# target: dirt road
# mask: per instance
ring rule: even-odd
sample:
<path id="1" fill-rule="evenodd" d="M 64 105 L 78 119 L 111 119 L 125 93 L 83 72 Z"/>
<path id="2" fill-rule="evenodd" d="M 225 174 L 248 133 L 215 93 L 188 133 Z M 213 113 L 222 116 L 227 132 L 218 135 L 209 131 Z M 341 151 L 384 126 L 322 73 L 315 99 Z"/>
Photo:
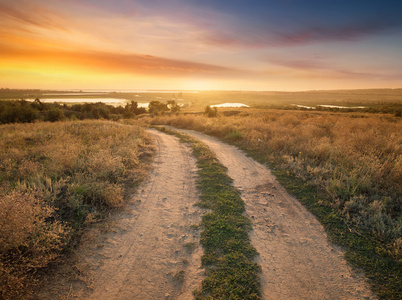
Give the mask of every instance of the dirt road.
<path id="1" fill-rule="evenodd" d="M 201 246 L 191 250 L 185 244 L 194 243 L 198 246 L 199 240 L 199 232 L 191 229 L 190 225 L 197 225 L 201 222 L 202 210 L 192 205 L 199 200 L 195 184 L 196 162 L 187 146 L 179 142 L 178 138 L 153 130 L 149 130 L 155 140 L 157 149 L 153 169 L 148 180 L 141 185 L 126 213 L 114 216 L 106 233 L 100 234 L 95 239 L 83 244 L 77 251 L 76 267 L 84 273 L 80 278 L 76 276 L 62 275 L 63 279 L 46 287 L 37 298 L 44 299 L 133 299 L 143 300 L 152 299 L 193 299 L 192 292 L 200 286 L 204 273 L 201 267 Z"/>
<path id="2" fill-rule="evenodd" d="M 208 146 L 216 155 L 220 162 L 228 168 L 228 175 L 234 180 L 234 184 L 242 193 L 242 198 L 246 204 L 246 214 L 253 222 L 253 230 L 250 235 L 252 244 L 260 254 L 257 262 L 262 266 L 261 282 L 264 299 L 376 299 L 369 289 L 363 278 L 354 274 L 344 259 L 342 251 L 328 242 L 327 237 L 321 224 L 295 199 L 286 192 L 275 179 L 267 168 L 248 157 L 236 148 L 221 142 L 214 138 L 194 131 L 184 130 L 178 130 L 200 140 Z"/>
<path id="3" fill-rule="evenodd" d="M 153 170 L 149 178 L 139 189 L 126 213 L 115 216 L 109 230 L 97 237 L 97 242 L 84 244 L 78 251 L 76 266 L 85 274 L 81 277 L 65 278 L 38 296 L 42 299 L 142 299 L 193 299 L 192 291 L 199 288 L 205 272 L 201 268 L 201 246 L 190 251 L 184 246 L 199 242 L 199 232 L 192 230 L 191 225 L 200 223 L 203 211 L 192 205 L 198 201 L 195 183 L 196 164 L 189 148 L 179 142 L 177 138 L 154 130 L 149 130 L 156 142 L 157 149 Z M 223 143 L 211 137 L 193 131 L 179 130 L 197 138 L 210 147 L 217 157 L 228 169 L 228 175 L 234 179 L 235 186 L 242 191 L 242 197 L 246 204 L 246 213 L 254 225 L 250 234 L 252 245 L 260 252 L 256 262 L 262 266 L 261 281 L 263 299 L 375 299 L 362 277 L 353 273 L 342 256 L 342 251 L 330 244 L 322 227 L 316 219 L 281 187 L 267 168 L 251 159 L 234 147 Z"/>
<path id="4" fill-rule="evenodd" d="M 157 152 L 155 162 L 155 167 L 149 179 L 135 197 L 139 204 L 135 208 L 135 213 L 118 223 L 124 223 L 126 233 L 120 237 L 111 239 L 108 246 L 102 252 L 107 258 L 95 273 L 93 291 L 87 299 L 192 299 L 192 292 L 200 283 L 203 272 L 200 268 L 201 264 L 200 259 L 201 253 L 200 249 L 194 253 L 190 254 L 185 244 L 194 242 L 198 244 L 198 235 L 190 229 L 191 225 L 199 224 L 201 219 L 200 211 L 192 205 L 197 202 L 197 194 L 195 186 L 196 165 L 189 148 L 178 142 L 177 138 L 152 130 L 151 132 L 157 143 Z"/>

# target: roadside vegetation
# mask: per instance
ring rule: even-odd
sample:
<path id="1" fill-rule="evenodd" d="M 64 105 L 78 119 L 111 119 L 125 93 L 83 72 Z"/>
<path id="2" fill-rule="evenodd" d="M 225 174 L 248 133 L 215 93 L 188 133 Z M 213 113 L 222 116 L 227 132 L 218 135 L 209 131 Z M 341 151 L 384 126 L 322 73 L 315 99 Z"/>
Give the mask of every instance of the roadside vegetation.
<path id="1" fill-rule="evenodd" d="M 232 180 L 227 174 L 227 170 L 217 159 L 210 149 L 200 142 L 186 135 L 174 133 L 180 137 L 183 142 L 189 143 L 193 150 L 193 154 L 197 159 L 198 170 L 197 186 L 200 191 L 200 202 L 196 205 L 211 211 L 203 216 L 201 226 L 203 230 L 201 234 L 201 241 L 204 251 L 202 258 L 202 264 L 206 269 L 206 277 L 203 281 L 201 290 L 193 292 L 197 299 L 261 299 L 259 277 L 260 267 L 252 260 L 257 254 L 256 250 L 250 243 L 248 233 L 251 229 L 251 221 L 243 215 L 245 206 L 238 190 L 233 187 Z M 172 132 L 164 128 L 159 129 L 165 132 Z"/>
<path id="2" fill-rule="evenodd" d="M 40 101 L 40 99 L 37 99 L 31 103 L 25 100 L 4 100 L 0 101 L 0 124 L 15 123 L 31 123 L 37 121 L 48 121 L 52 122 L 68 120 L 100 119 L 113 120 L 118 120 L 124 118 L 132 118 L 146 112 L 146 108 L 139 108 L 137 102 L 131 101 L 124 106 L 114 106 L 99 102 L 95 103 L 75 104 L 71 105 L 56 103 L 45 103 Z"/>
<path id="3" fill-rule="evenodd" d="M 373 285 L 374 291 L 383 299 L 400 299 L 402 292 L 400 284 L 402 277 L 402 119 L 387 115 L 377 115 L 269 110 L 239 109 L 235 110 L 218 112 L 217 117 L 208 117 L 209 114 L 165 116 L 149 119 L 150 124 L 166 124 L 181 128 L 194 129 L 215 136 L 240 147 L 261 162 L 269 164 L 282 184 L 314 213 L 325 227 L 329 235 L 333 241 L 347 248 L 346 258 L 355 266 L 363 269 Z"/>
<path id="4" fill-rule="evenodd" d="M 70 251 L 79 240 L 80 234 L 85 227 L 105 217 L 108 212 L 122 207 L 129 195 L 146 173 L 146 165 L 152 150 L 150 140 L 141 127 L 134 124 L 126 125 L 117 122 L 88 120 L 71 122 L 44 122 L 29 124 L 8 124 L 0 126 L 0 295 L 0 299 L 14 299 L 26 297 L 32 287 L 37 272 Z"/>
<path id="5" fill-rule="evenodd" d="M 401 89 L 383 90 L 316 91 L 288 93 L 284 92 L 255 92 L 207 91 L 163 96 L 155 91 L 138 95 L 134 93 L 110 93 L 103 96 L 132 100 L 123 107 L 116 107 L 99 102 L 73 105 L 20 100 L 0 100 L 0 256 L 0 298 L 11 298 L 19 296 L 38 270 L 72 249 L 84 227 L 101 218 L 108 211 L 122 206 L 129 187 L 133 187 L 144 174 L 144 164 L 150 151 L 150 140 L 136 124 L 138 116 L 150 124 L 164 124 L 201 131 L 236 145 L 260 162 L 268 164 L 280 182 L 308 208 L 313 212 L 325 227 L 332 241 L 347 248 L 346 257 L 354 266 L 363 269 L 381 299 L 402 299 L 402 120 Z M 200 298 L 219 294 L 214 280 L 224 280 L 223 275 L 234 271 L 228 267 L 224 273 L 214 273 L 224 260 L 219 247 L 203 238 L 205 243 L 214 247 L 203 259 L 203 263 L 213 275 L 198 294 Z M 209 183 L 211 195 L 218 191 L 217 197 L 229 197 L 230 209 L 237 213 L 242 210 L 236 191 L 223 189 L 228 195 L 221 195 L 215 182 L 229 184 L 230 180 L 219 177 Z M 29 91 L 1 89 L 0 99 L 14 99 L 28 95 L 32 98 L 45 96 L 44 91 L 34 90 Z M 251 259 L 253 251 L 230 240 L 227 248 L 240 249 L 241 256 L 226 256 L 228 264 L 244 261 L 240 257 Z M 240 102 L 255 107 L 244 109 L 218 109 L 210 106 L 225 102 Z M 239 218 L 240 232 L 235 231 L 241 236 L 249 229 L 249 221 Z M 149 103 L 149 118 L 137 104 L 136 99 Z M 203 199 L 200 204 L 215 210 L 211 203 Z M 243 267 L 249 267 L 252 275 L 256 266 L 245 263 Z M 130 126 L 115 121 L 125 118 Z M 213 218 L 203 225 L 215 224 Z M 219 204 L 214 216 L 221 213 Z M 183 111 L 175 100 L 184 105 Z M 218 176 L 224 170 L 215 170 Z"/>
<path id="6" fill-rule="evenodd" d="M 100 119 L 105 120 L 111 120 L 116 121 L 122 119 L 132 119 L 139 115 L 144 114 L 148 112 L 153 115 L 158 115 L 168 113 L 176 113 L 180 111 L 181 107 L 177 104 L 175 100 L 170 100 L 166 102 L 152 101 L 149 103 L 148 110 L 142 107 L 138 107 L 138 103 L 134 101 L 130 101 L 124 106 L 114 106 L 99 102 L 95 103 L 75 104 L 48 103 L 44 103 L 37 99 L 32 102 L 21 100 L 4 100 L 0 101 L 0 124 L 17 123 L 29 123 L 41 121 L 48 121 L 52 122 L 68 120 Z"/>

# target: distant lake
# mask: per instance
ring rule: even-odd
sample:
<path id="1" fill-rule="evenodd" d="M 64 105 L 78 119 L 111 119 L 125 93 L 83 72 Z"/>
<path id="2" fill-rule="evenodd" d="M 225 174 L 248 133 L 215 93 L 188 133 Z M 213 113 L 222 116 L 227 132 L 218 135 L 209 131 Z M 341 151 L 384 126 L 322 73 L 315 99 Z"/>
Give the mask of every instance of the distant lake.
<path id="1" fill-rule="evenodd" d="M 98 92 L 84 92 L 86 93 L 80 92 L 69 92 L 65 93 L 46 93 L 42 95 L 49 96 L 84 96 L 91 95 L 89 96 L 96 95 L 103 95 L 106 93 Z"/>
<path id="2" fill-rule="evenodd" d="M 248 105 L 241 103 L 222 103 L 224 104 L 211 105 L 211 107 L 249 107 Z"/>
<path id="3" fill-rule="evenodd" d="M 360 106 L 350 107 L 343 106 L 329 105 L 317 105 L 319 106 L 329 108 L 333 108 L 348 109 L 361 109 L 365 108 L 364 106 Z"/>
<path id="4" fill-rule="evenodd" d="M 41 102 L 46 103 L 55 103 L 53 102 L 62 103 L 66 103 L 70 104 L 75 103 L 99 103 L 99 102 L 115 106 L 125 106 L 130 100 L 118 98 L 78 98 L 80 97 L 68 98 L 61 97 L 59 98 L 46 98 L 40 99 Z M 138 107 L 143 108 L 148 108 L 149 102 L 137 102 Z M 32 99 L 25 99 L 28 101 L 32 101 L 36 100 L 31 98 Z"/>
<path id="5" fill-rule="evenodd" d="M 195 94 L 199 93 L 198 91 L 184 90 L 116 90 L 110 89 L 112 90 L 98 89 L 87 89 L 79 90 L 73 89 L 71 90 L 64 90 L 64 91 L 84 94 L 93 93 L 152 93 L 150 94 L 160 93 L 164 94 L 165 93 L 180 93 L 187 94 L 185 93 Z"/>
<path id="6" fill-rule="evenodd" d="M 129 101 L 125 99 L 113 98 L 82 98 L 78 97 L 68 98 L 61 97 L 59 98 L 44 98 L 40 99 L 41 102 L 46 103 L 52 103 L 56 102 L 61 103 L 97 103 L 99 102 L 107 104 L 116 105 L 124 105 Z M 36 99 L 25 99 L 28 101 L 33 101 Z"/>
<path id="7" fill-rule="evenodd" d="M 346 109 L 362 109 L 366 108 L 365 106 L 361 106 L 349 107 L 344 106 L 328 105 L 317 105 L 317 107 L 331 108 Z M 316 107 L 302 105 L 292 104 L 293 105 L 300 108 L 312 109 L 316 109 Z"/>

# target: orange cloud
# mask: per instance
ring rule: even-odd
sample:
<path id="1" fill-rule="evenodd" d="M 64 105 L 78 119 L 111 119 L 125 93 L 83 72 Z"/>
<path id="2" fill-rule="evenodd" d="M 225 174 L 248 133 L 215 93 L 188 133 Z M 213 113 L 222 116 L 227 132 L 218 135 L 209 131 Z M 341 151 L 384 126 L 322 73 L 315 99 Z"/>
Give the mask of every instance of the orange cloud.
<path id="1" fill-rule="evenodd" d="M 155 56 L 135 54 L 124 54 L 96 51 L 71 51 L 56 49 L 48 50 L 45 46 L 42 50 L 39 43 L 38 48 L 15 48 L 4 45 L 0 45 L 0 51 L 2 55 L 0 59 L 3 65 L 18 65 L 20 68 L 26 66 L 30 68 L 38 67 L 38 69 L 51 67 L 61 69 L 92 71 L 110 73 L 121 73 L 151 75 L 164 76 L 187 76 L 191 75 L 204 76 L 210 76 L 229 75 L 237 72 L 233 69 L 227 68 L 215 65 L 186 61 L 174 60 Z"/>
<path id="2" fill-rule="evenodd" d="M 0 15 L 2 26 L 0 30 L 0 70 L 36 70 L 40 72 L 47 70 L 57 70 L 57 72 L 74 73 L 81 73 L 101 72 L 105 74 L 127 74 L 164 77 L 169 76 L 180 77 L 187 76 L 216 77 L 236 74 L 236 70 L 218 65 L 201 63 L 189 60 L 171 59 L 162 57 L 115 51 L 110 45 L 116 44 L 102 36 L 98 37 L 82 29 L 83 24 L 75 24 L 76 20 L 63 17 L 61 14 L 46 7 L 26 1 L 18 1 L 18 5 L 12 2 L 8 4 L 0 4 Z"/>
<path id="3" fill-rule="evenodd" d="M 279 58 L 275 59 L 271 58 L 267 60 L 274 65 L 284 67 L 290 70 L 299 71 L 312 78 L 317 77 L 324 77 L 330 79 L 359 79 L 361 80 L 370 79 L 393 80 L 401 77 L 401 72 L 384 72 L 378 69 L 371 69 L 367 68 L 363 70 L 359 68 L 360 71 L 356 71 L 354 66 L 345 67 L 339 66 L 339 64 L 324 62 L 317 59 L 281 59 Z"/>
<path id="4" fill-rule="evenodd" d="M 59 29 L 66 30 L 61 24 L 63 19 L 61 15 L 49 10 L 42 6 L 35 5 L 31 3 L 22 1 L 21 3 L 14 3 L 12 2 L 8 4 L 0 4 L 0 15 L 2 19 L 3 26 L 15 28 L 15 24 L 21 24 L 17 28 L 23 31 L 30 31 L 29 26 L 41 27 L 44 28 Z"/>

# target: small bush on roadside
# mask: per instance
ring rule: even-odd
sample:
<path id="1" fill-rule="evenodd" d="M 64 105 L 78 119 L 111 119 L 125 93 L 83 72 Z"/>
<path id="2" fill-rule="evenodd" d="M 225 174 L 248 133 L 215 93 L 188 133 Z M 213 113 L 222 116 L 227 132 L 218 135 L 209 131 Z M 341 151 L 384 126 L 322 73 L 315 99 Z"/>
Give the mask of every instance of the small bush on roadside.
<path id="1" fill-rule="evenodd" d="M 0 299 L 8 299 L 23 298 L 32 285 L 34 276 L 37 270 L 46 266 L 75 244 L 84 227 L 96 218 L 102 218 L 108 211 L 122 207 L 128 193 L 145 176 L 146 162 L 152 150 L 149 138 L 142 129 L 135 125 L 127 125 L 105 121 L 79 121 L 71 122 L 0 125 L 0 224 Z"/>
<path id="2" fill-rule="evenodd" d="M 55 208 L 45 203 L 41 197 L 40 193 L 33 191 L 24 193 L 16 191 L 0 195 L 0 294 L 0 298 L 7 299 L 23 295 L 25 290 L 26 281 L 31 279 L 37 269 L 43 267 L 56 258 L 68 240 L 69 227 L 61 222 L 55 219 Z"/>

